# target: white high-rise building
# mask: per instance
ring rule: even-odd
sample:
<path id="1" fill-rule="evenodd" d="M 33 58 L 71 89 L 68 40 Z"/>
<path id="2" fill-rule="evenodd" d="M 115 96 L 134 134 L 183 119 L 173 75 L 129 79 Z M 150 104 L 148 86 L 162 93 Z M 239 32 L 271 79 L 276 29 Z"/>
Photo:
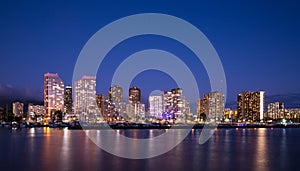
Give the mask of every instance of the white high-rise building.
<path id="1" fill-rule="evenodd" d="M 130 120 L 135 121 L 141 122 L 145 120 L 145 104 L 138 102 L 136 103 L 130 103 L 126 105 L 126 111 L 127 115 Z"/>
<path id="2" fill-rule="evenodd" d="M 190 101 L 186 99 L 183 99 L 183 114 L 181 118 L 181 122 L 192 121 L 194 120 L 194 117 L 192 113 L 191 112 L 190 105 Z"/>
<path id="3" fill-rule="evenodd" d="M 150 117 L 153 117 L 157 119 L 162 119 L 163 109 L 163 97 L 161 96 L 155 95 L 157 96 L 149 96 L 148 100 L 149 102 L 149 113 Z"/>
<path id="4" fill-rule="evenodd" d="M 168 91 L 164 92 L 163 104 L 164 108 L 163 114 L 163 118 L 168 119 L 166 120 L 171 120 L 175 119 L 184 120 L 185 117 L 183 112 L 184 106 L 183 102 L 184 98 L 182 94 L 182 89 L 178 88 Z"/>
<path id="5" fill-rule="evenodd" d="M 13 112 L 14 116 L 19 117 L 23 116 L 24 112 L 24 104 L 20 102 L 14 102 L 13 105 Z"/>
<path id="6" fill-rule="evenodd" d="M 94 121 L 98 120 L 100 115 L 100 111 L 98 109 L 96 101 L 96 77 L 94 76 L 83 76 L 80 80 L 76 81 L 74 87 L 74 102 L 75 114 L 80 115 L 80 120 L 85 121 Z"/>
<path id="7" fill-rule="evenodd" d="M 46 118 L 48 118 L 49 120 L 51 113 L 52 115 L 55 111 L 59 110 L 63 112 L 64 110 L 64 83 L 57 73 L 55 74 L 50 73 L 46 73 L 45 75 L 44 73 L 44 103 Z"/>
<path id="8" fill-rule="evenodd" d="M 123 98 L 123 89 L 120 87 L 116 85 L 112 87 L 110 87 L 108 94 L 108 99 L 111 104 L 114 105 L 116 112 L 119 116 L 116 118 L 120 118 L 123 117 L 127 118 L 129 116 L 126 116 L 126 103 Z"/>

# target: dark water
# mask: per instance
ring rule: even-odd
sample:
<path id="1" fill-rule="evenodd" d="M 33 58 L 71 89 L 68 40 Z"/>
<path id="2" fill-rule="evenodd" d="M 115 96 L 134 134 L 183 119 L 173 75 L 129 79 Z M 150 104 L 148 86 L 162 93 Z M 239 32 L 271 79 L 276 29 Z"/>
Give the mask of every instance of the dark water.
<path id="1" fill-rule="evenodd" d="M 134 160 L 122 158 L 112 155 L 102 150 L 97 146 L 87 137 L 83 131 L 62 129 L 35 128 L 18 131 L 13 131 L 5 129 L 0 129 L 0 170 L 102 170 L 149 170 L 153 171 L 160 170 L 167 170 L 171 171 L 184 170 L 255 170 L 259 171 L 296 170 L 300 165 L 300 129 L 296 128 L 291 129 L 220 129 L 215 132 L 213 137 L 206 143 L 202 145 L 198 145 L 198 138 L 201 130 L 193 130 L 185 140 L 172 150 L 160 156 L 148 159 L 144 159 Z M 150 130 L 127 130 L 119 132 L 127 136 L 145 138 L 150 135 Z M 163 130 L 153 130 L 158 134 Z"/>

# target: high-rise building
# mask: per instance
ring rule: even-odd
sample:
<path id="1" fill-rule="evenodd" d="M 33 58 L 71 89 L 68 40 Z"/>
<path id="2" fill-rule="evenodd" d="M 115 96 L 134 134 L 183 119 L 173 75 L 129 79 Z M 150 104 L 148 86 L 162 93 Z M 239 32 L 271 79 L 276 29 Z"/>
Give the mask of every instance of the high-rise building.
<path id="1" fill-rule="evenodd" d="M 167 91 L 166 91 L 162 94 L 164 95 L 163 102 L 164 109 L 163 114 L 163 118 L 169 120 L 177 119 L 182 120 L 184 120 L 183 107 L 183 100 L 182 89 L 178 88 Z"/>
<path id="2" fill-rule="evenodd" d="M 220 121 L 224 119 L 224 106 L 225 108 L 224 99 L 224 94 L 221 92 L 211 92 L 213 93 L 204 94 L 204 97 L 199 99 L 198 100 L 198 109 L 197 113 L 198 117 L 199 118 L 203 117 L 203 115 L 210 121 Z"/>
<path id="3" fill-rule="evenodd" d="M 148 100 L 149 102 L 149 113 L 150 117 L 153 117 L 157 119 L 162 119 L 163 109 L 163 97 L 158 95 L 154 96 L 149 96 Z"/>
<path id="4" fill-rule="evenodd" d="M 125 117 L 126 119 L 126 104 L 123 98 L 123 89 L 120 87 L 116 85 L 112 87 L 110 87 L 108 95 L 109 95 L 109 101 L 111 104 L 111 105 L 115 107 L 116 114 L 120 114 L 119 115 L 117 118 Z"/>
<path id="5" fill-rule="evenodd" d="M 104 107 L 105 108 L 104 115 L 104 120 L 107 121 L 111 121 L 120 120 L 119 115 L 120 117 L 119 113 L 116 108 L 114 104 L 110 101 L 109 100 L 105 100 Z"/>
<path id="6" fill-rule="evenodd" d="M 279 102 L 275 102 L 273 103 L 269 103 L 268 106 L 268 117 L 271 119 L 282 119 L 286 117 L 284 115 L 285 111 L 284 104 Z"/>
<path id="7" fill-rule="evenodd" d="M 72 92 L 72 87 L 70 86 L 66 86 L 65 92 L 64 95 L 64 109 L 66 114 L 73 114 L 73 107 Z"/>
<path id="8" fill-rule="evenodd" d="M 13 105 L 13 112 L 14 116 L 18 117 L 22 117 L 24 113 L 24 104 L 20 102 L 15 102 L 11 105 Z"/>
<path id="9" fill-rule="evenodd" d="M 183 110 L 182 114 L 183 112 L 183 116 L 180 121 L 181 122 L 187 122 L 187 121 L 189 122 L 194 120 L 194 116 L 191 112 L 190 105 L 190 101 L 186 99 L 183 98 Z"/>
<path id="10" fill-rule="evenodd" d="M 209 115 L 211 115 L 207 118 L 212 118 L 216 121 L 221 121 L 224 117 L 224 110 L 225 106 L 224 101 L 224 94 L 221 92 L 211 92 L 213 93 L 209 93 L 208 96 L 210 104 L 210 108 Z"/>
<path id="11" fill-rule="evenodd" d="M 129 103 L 136 103 L 141 102 L 141 90 L 135 86 L 133 86 L 133 87 L 129 89 Z"/>
<path id="12" fill-rule="evenodd" d="M 103 117 L 106 118 L 105 107 L 106 99 L 105 94 L 97 94 L 96 97 L 97 105 L 100 110 Z"/>
<path id="13" fill-rule="evenodd" d="M 258 122 L 262 120 L 263 120 L 264 112 L 264 92 L 262 91 L 256 92 L 252 92 L 244 91 L 240 94 L 238 94 L 237 99 L 238 97 L 237 101 L 238 119 L 241 121 Z"/>
<path id="14" fill-rule="evenodd" d="M 59 110 L 63 112 L 64 110 L 64 83 L 57 73 L 55 74 L 50 73 L 46 73 L 45 75 L 44 73 L 44 103 L 46 118 L 50 119 L 51 113 L 52 115 L 55 111 Z"/>
<path id="15" fill-rule="evenodd" d="M 126 112 L 129 120 L 131 120 L 139 122 L 141 121 L 141 122 L 145 120 L 145 104 L 138 102 L 136 103 L 130 103 L 126 105 Z"/>
<path id="16" fill-rule="evenodd" d="M 79 115 L 81 117 L 79 117 L 81 121 L 87 121 L 94 122 L 100 119 L 100 112 L 98 109 L 96 102 L 96 77 L 94 76 L 83 76 L 80 80 L 76 81 L 74 87 L 74 102 L 75 114 Z"/>
<path id="17" fill-rule="evenodd" d="M 204 97 L 205 98 L 200 98 L 198 99 L 197 110 L 197 116 L 198 118 L 202 118 L 202 119 L 206 118 L 209 113 L 209 99 L 208 99 Z"/>
<path id="18" fill-rule="evenodd" d="M 129 104 L 126 105 L 126 115 L 128 118 L 129 119 L 136 121 L 144 121 L 145 119 L 145 104 L 141 103 L 141 90 L 135 86 L 133 86 L 133 87 L 129 89 Z"/>

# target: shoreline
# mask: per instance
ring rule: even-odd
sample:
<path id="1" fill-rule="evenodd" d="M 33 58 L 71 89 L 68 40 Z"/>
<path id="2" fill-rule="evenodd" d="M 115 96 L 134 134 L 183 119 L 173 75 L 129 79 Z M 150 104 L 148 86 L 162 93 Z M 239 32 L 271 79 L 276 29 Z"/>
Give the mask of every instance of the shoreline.
<path id="1" fill-rule="evenodd" d="M 60 129 L 62 128 L 66 128 L 70 130 L 105 130 L 112 129 L 116 130 L 121 129 L 119 130 L 134 129 L 234 129 L 238 128 L 242 129 L 255 128 L 300 128 L 300 124 L 215 124 L 217 125 L 211 124 L 197 124 L 191 125 L 193 124 L 175 125 L 164 125 L 142 124 L 113 124 L 115 125 L 104 124 L 86 125 L 82 126 L 79 124 L 74 125 L 64 124 L 58 124 L 54 126 L 52 125 L 42 125 L 18 126 L 12 126 L 8 125 L 6 126 L 2 125 L 0 128 L 7 129 L 13 129 L 18 130 L 16 129 L 38 128 L 56 128 Z"/>
<path id="2" fill-rule="evenodd" d="M 121 129 L 121 130 L 132 129 L 204 129 L 205 126 L 205 129 L 234 129 L 238 128 L 242 129 L 261 128 L 300 128 L 300 125 L 274 125 L 270 126 L 266 125 L 248 125 L 244 126 L 230 125 L 220 125 L 216 126 L 202 125 L 197 125 L 191 126 L 193 125 L 189 125 L 187 126 L 143 126 L 137 127 L 129 126 L 123 127 L 125 126 L 114 126 L 106 127 L 100 126 L 102 127 L 96 126 L 92 127 L 94 126 L 84 127 L 83 129 L 78 127 L 76 128 L 68 127 L 68 129 L 73 130 L 79 129 L 82 130 L 93 130 L 104 129 L 102 130 L 108 129 L 112 129 L 116 130 Z"/>

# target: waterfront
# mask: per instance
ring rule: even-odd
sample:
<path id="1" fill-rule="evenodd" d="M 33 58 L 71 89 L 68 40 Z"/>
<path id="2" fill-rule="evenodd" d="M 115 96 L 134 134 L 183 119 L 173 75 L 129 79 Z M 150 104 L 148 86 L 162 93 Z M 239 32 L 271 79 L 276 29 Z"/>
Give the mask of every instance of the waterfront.
<path id="1" fill-rule="evenodd" d="M 263 128 L 233 129 L 217 129 L 211 139 L 203 145 L 199 145 L 198 141 L 199 135 L 201 130 L 192 130 L 188 136 L 176 147 L 172 150 L 160 156 L 148 159 L 136 160 L 121 158 L 110 154 L 102 150 L 89 139 L 82 130 L 55 129 L 47 128 L 32 128 L 15 131 L 4 129 L 0 129 L 0 136 L 1 156 L 0 158 L 1 170 L 18 170 L 22 169 L 29 170 L 273 170 L 290 170 L 297 168 L 299 156 L 300 148 L 298 144 L 300 141 L 300 128 L 290 128 L 282 129 L 278 128 L 270 129 Z M 130 137 L 146 138 L 150 136 L 157 136 L 166 130 L 118 130 L 120 134 Z M 122 148 L 135 148 L 126 146 Z M 98 130 L 89 130 L 96 132 Z"/>

